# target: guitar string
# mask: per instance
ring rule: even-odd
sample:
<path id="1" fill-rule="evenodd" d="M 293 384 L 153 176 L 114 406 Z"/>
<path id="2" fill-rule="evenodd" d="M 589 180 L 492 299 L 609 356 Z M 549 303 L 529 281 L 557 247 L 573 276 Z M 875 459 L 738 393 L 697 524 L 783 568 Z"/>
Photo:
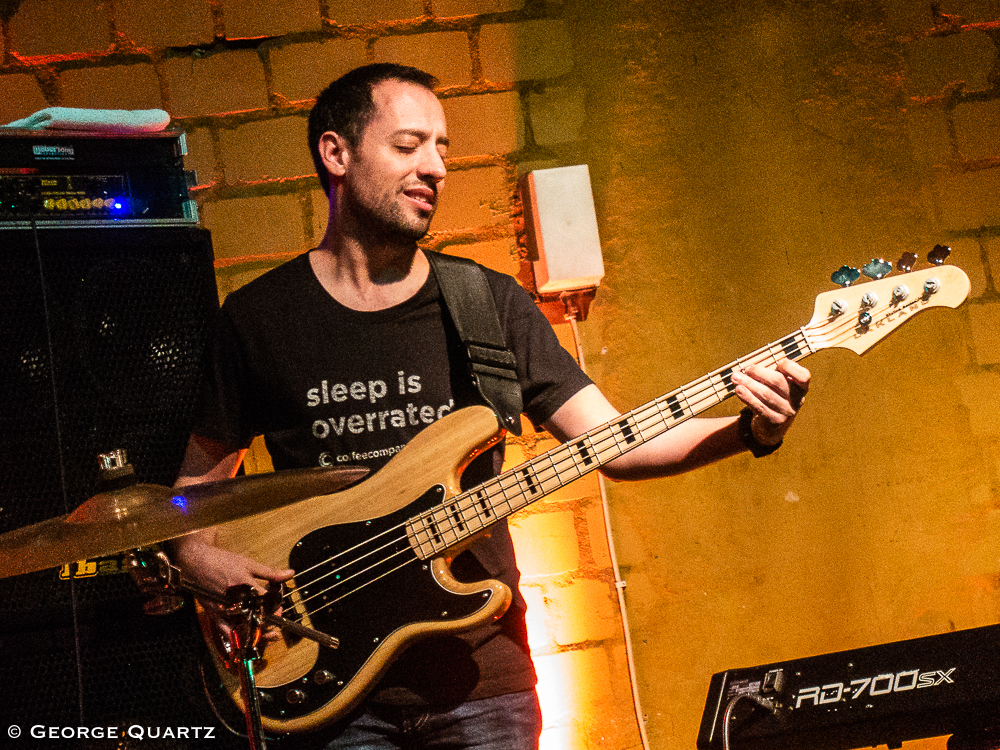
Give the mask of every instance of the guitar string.
<path id="1" fill-rule="evenodd" d="M 510 472 L 493 479 L 485 485 L 476 488 L 453 499 L 449 502 L 443 504 L 436 509 L 425 512 L 432 515 L 435 514 L 440 514 L 444 510 L 449 510 L 454 509 L 457 505 L 461 505 L 461 500 L 468 499 L 474 495 L 478 496 L 480 500 L 480 506 L 485 504 L 481 502 L 485 493 L 484 488 L 490 484 L 496 484 L 498 479 L 509 478 Z M 337 558 L 335 557 L 318 563 L 310 568 L 304 570 L 297 574 L 299 576 L 309 572 L 313 569 L 327 564 L 334 561 Z M 763 348 L 756 354 L 763 353 L 766 355 L 763 359 L 771 358 L 773 361 L 775 358 L 771 350 L 775 344 L 773 344 Z M 396 529 L 389 529 L 374 537 L 366 540 L 361 544 L 368 544 L 382 536 Z M 371 555 L 384 548 L 380 548 L 366 553 L 360 559 Z M 330 574 L 329 572 L 322 575 L 318 578 L 309 582 L 314 585 L 320 579 Z M 458 508 L 458 513 L 452 513 L 452 515 L 460 515 L 472 505 L 465 508 Z M 356 548 L 345 550 L 337 555 L 339 556 L 357 549 L 357 546 Z M 746 359 L 747 363 L 752 363 L 753 355 L 749 355 Z M 796 333 L 781 342 L 777 342 L 780 344 L 788 338 L 795 338 L 800 334 Z M 517 467 L 512 473 L 516 473 L 519 469 L 523 471 L 525 467 Z M 598 448 L 598 452 L 602 452 L 607 449 Z M 743 360 L 738 360 L 737 364 L 741 364 Z M 726 368 L 720 368 L 719 372 L 721 372 Z M 390 544 L 394 541 L 399 541 L 397 540 L 391 540 Z M 645 428 L 640 427 L 640 431 Z M 699 394 L 695 393 L 693 394 L 697 396 Z M 489 524 L 483 524 L 484 527 Z M 705 379 L 710 379 L 710 376 Z M 560 470 L 556 469 L 557 473 Z M 685 399 L 689 401 L 691 399 Z"/>
<path id="2" fill-rule="evenodd" d="M 714 395 L 717 389 L 714 383 L 710 380 L 723 372 L 730 372 L 739 367 L 745 362 L 749 364 L 757 364 L 760 362 L 754 361 L 760 354 L 764 354 L 764 360 L 770 358 L 773 363 L 776 359 L 771 351 L 775 345 L 782 345 L 790 339 L 795 339 L 801 334 L 808 346 L 809 336 L 805 335 L 806 327 L 787 337 L 762 348 L 744 358 L 738 358 L 735 362 L 730 365 L 725 366 L 696 381 L 695 385 L 705 382 L 711 387 Z M 659 406 L 659 402 L 668 400 L 678 393 L 682 393 L 685 401 L 691 404 L 691 396 L 700 397 L 701 393 L 709 388 L 706 388 L 701 391 L 695 391 L 689 396 L 683 388 L 660 398 L 623 416 L 621 422 L 627 422 L 629 418 L 634 418 L 638 412 L 648 410 L 652 407 Z M 484 493 L 482 489 L 486 486 L 485 484 L 476 488 L 457 497 L 449 503 L 443 504 L 436 509 L 431 509 L 420 515 L 432 515 L 440 514 L 445 507 L 454 508 L 459 505 L 462 499 L 467 499 L 474 494 L 478 494 L 482 501 Z M 839 317 L 835 320 L 841 323 L 842 328 L 845 324 L 848 330 L 856 327 L 848 315 L 843 317 Z M 305 570 L 297 575 L 301 575 L 312 570 L 312 569 L 332 562 L 334 558 L 318 563 L 310 568 Z M 524 471 L 524 467 L 515 467 L 515 469 L 500 476 L 494 479 L 499 480 L 518 472 L 519 470 Z M 815 332 L 830 324 L 830 320 L 812 327 Z M 574 443 L 584 438 L 591 438 L 589 433 L 585 436 L 579 436 Z M 537 458 L 550 458 L 555 451 L 548 453 L 544 456 Z M 603 431 L 607 427 L 601 427 L 592 432 Z M 378 537 L 374 537 L 364 542 L 365 544 L 372 541 Z M 465 509 L 459 508 L 458 515 L 461 515 Z M 342 555 L 352 550 L 349 549 L 338 554 Z M 730 394 L 727 390 L 732 386 L 727 386 L 726 399 Z M 383 534 L 393 531 L 393 529 L 388 529 Z M 365 555 L 367 556 L 379 550 L 375 550 Z M 637 424 L 636 425 L 641 431 L 644 429 Z M 320 579 L 315 579 L 310 583 L 314 583 Z M 678 424 L 679 420 L 675 420 L 674 424 Z M 888 311 L 888 308 L 883 308 L 883 311 Z M 599 452 L 607 449 L 598 449 Z M 531 464 L 533 462 L 528 462 L 526 466 Z M 329 574 L 325 574 L 319 578 L 324 577 Z M 484 527 L 489 524 L 483 524 L 482 527 Z M 702 411 L 699 407 L 698 412 Z M 671 425 L 667 428 L 674 426 L 675 425 Z M 481 501 L 481 505 L 485 506 Z M 785 352 L 786 356 L 789 354 Z M 460 521 L 459 526 L 462 525 Z"/>
<path id="3" fill-rule="evenodd" d="M 431 515 L 440 514 L 442 509 L 446 511 L 457 506 L 459 509 L 458 516 L 465 512 L 461 507 L 464 500 L 467 500 L 474 495 L 478 495 L 481 501 L 484 494 L 489 494 L 485 491 L 488 484 L 499 484 L 508 505 L 510 504 L 509 498 L 506 497 L 506 490 L 511 488 L 510 486 L 504 487 L 502 480 L 507 479 L 520 472 L 525 474 L 527 469 L 523 466 L 517 468 L 510 472 L 504 474 L 483 486 L 479 487 L 472 491 L 463 494 L 454 499 L 450 502 L 439 507 L 435 510 L 430 511 Z M 647 407 L 638 411 L 655 412 L 651 417 L 648 415 L 641 417 L 641 421 L 636 421 L 637 412 L 632 413 L 623 418 L 622 422 L 630 417 L 642 435 L 645 430 L 649 429 L 648 425 L 643 424 L 651 419 L 650 418 L 660 421 L 664 427 L 667 427 L 665 418 L 661 409 L 652 409 L 647 404 Z M 602 460 L 602 464 L 606 460 L 604 456 L 613 448 L 620 454 L 622 452 L 616 438 L 611 436 L 602 438 L 596 442 L 591 438 L 590 443 Z M 339 577 L 337 582 L 323 591 L 317 592 L 305 598 L 301 603 L 313 599 L 317 596 L 325 594 L 337 587 L 344 585 L 363 573 L 370 572 L 375 566 L 357 572 L 346 578 Z M 772 353 L 773 345 L 764 348 L 757 353 L 757 356 L 751 355 L 737 363 L 738 367 L 744 360 L 748 363 L 758 363 L 754 361 L 765 361 L 769 359 L 776 361 L 775 355 Z M 301 584 L 302 587 L 307 587 L 314 584 L 319 580 L 335 572 L 339 573 L 344 570 L 347 566 L 355 564 L 358 562 L 380 550 L 372 550 L 361 557 L 357 559 L 348 561 L 348 563 L 341 568 L 332 570 L 322 575 L 308 583 Z M 717 388 L 714 384 L 711 384 L 712 392 L 709 399 L 701 399 L 699 394 L 694 395 L 699 401 L 706 400 L 710 400 L 717 403 L 719 399 Z M 552 453 L 548 453 L 543 457 L 537 457 L 540 459 L 547 459 L 551 465 L 550 468 L 555 470 L 558 475 L 559 470 L 552 458 Z M 569 459 L 575 464 L 568 450 L 560 451 L 566 455 L 561 460 Z M 610 449 L 607 445 L 603 445 L 613 438 L 616 442 Z M 387 532 L 396 531 L 404 527 L 406 524 L 401 524 L 393 529 L 387 530 Z M 312 569 L 333 561 L 333 558 L 313 566 Z M 393 542 L 402 542 L 406 537 L 399 537 Z M 725 397 L 731 395 L 728 386 L 725 392 Z M 401 553 L 398 552 L 386 559 L 386 561 Z M 376 565 L 383 564 L 384 560 L 377 560 Z M 603 431 L 607 430 L 607 426 L 598 429 L 598 431 Z M 539 477 L 539 481 L 543 483 L 547 480 L 543 478 Z M 520 489 L 520 482 L 515 480 L 518 487 L 514 489 Z M 361 585 L 363 586 L 371 584 L 371 580 Z M 329 602 L 323 605 L 320 609 L 333 603 Z M 797 338 L 800 334 L 796 333 L 792 338 Z M 692 399 L 686 399 L 690 405 Z M 345 550 L 345 552 L 339 554 L 342 555 L 351 550 Z M 460 521 L 458 525 L 460 527 L 463 525 Z M 448 535 L 448 529 L 443 534 Z M 344 596 L 353 592 L 348 591 Z M 450 529 L 451 533 L 454 533 L 454 529 Z M 445 522 L 444 526 L 451 525 Z M 538 463 L 538 458 L 533 461 Z M 533 462 L 528 462 L 529 467 Z M 707 391 L 706 387 L 702 392 Z M 340 597 L 336 602 L 344 597 Z M 319 610 L 314 610 L 310 614 Z M 783 349 L 783 353 L 787 354 Z M 434 535 L 439 537 L 439 534 Z"/>
<path id="4" fill-rule="evenodd" d="M 442 510 L 447 511 L 452 508 L 458 507 L 458 512 L 454 514 L 464 518 L 464 512 L 469 508 L 474 507 L 474 503 L 462 508 L 463 502 L 470 499 L 473 495 L 478 495 L 481 501 L 484 494 L 488 494 L 487 489 L 489 485 L 499 485 L 503 495 L 505 503 L 510 507 L 510 500 L 506 496 L 507 490 L 512 489 L 511 485 L 503 486 L 503 479 L 509 479 L 519 472 L 524 473 L 527 467 L 537 462 L 543 463 L 546 459 L 551 464 L 549 468 L 559 474 L 560 470 L 552 459 L 553 452 L 549 452 L 543 456 L 533 460 L 524 466 L 518 467 L 471 491 L 463 493 L 449 502 L 427 512 L 423 515 L 440 515 Z M 635 412 L 625 415 L 618 422 L 626 421 L 630 417 L 641 434 L 650 428 L 645 423 L 652 419 L 659 421 L 668 429 L 674 425 L 667 426 L 665 417 L 660 409 L 651 408 L 648 404 L 645 409 L 641 408 Z M 377 566 L 410 549 L 408 545 L 405 550 L 400 551 L 383 560 L 377 560 L 375 564 L 366 569 L 360 570 L 346 578 L 339 577 L 336 583 L 324 590 L 311 594 L 300 602 L 304 603 L 321 595 L 327 594 L 335 588 L 345 585 L 360 575 L 370 572 Z M 355 564 L 393 544 L 405 542 L 405 535 L 397 538 L 381 548 L 369 551 L 359 558 L 348 561 L 339 568 L 335 568 L 311 581 L 297 586 L 299 590 L 309 587 L 318 581 L 334 573 L 340 573 L 348 567 Z M 589 442 L 600 458 L 602 463 L 609 459 L 604 457 L 610 450 L 614 449 L 621 453 L 620 447 L 615 436 L 607 436 L 600 439 L 596 442 L 591 438 Z M 772 344 L 745 358 L 737 361 L 737 367 L 745 363 L 754 364 L 771 359 L 773 363 L 777 359 L 772 351 L 774 345 Z M 712 393 L 708 399 L 700 397 L 708 388 L 704 388 L 699 392 L 692 393 L 692 398 L 685 399 L 689 405 L 694 401 L 697 405 L 695 410 L 700 413 L 701 401 L 709 400 L 715 402 L 720 401 L 716 385 L 710 383 Z M 306 614 L 313 614 L 321 609 L 342 599 L 346 596 L 373 582 L 368 581 L 357 588 L 350 590 L 337 599 L 326 603 L 317 609 Z M 559 461 L 570 460 L 572 465 L 577 465 L 569 450 L 560 451 L 556 448 L 554 452 L 565 454 Z M 335 558 L 331 558 L 307 569 L 304 573 L 333 562 Z M 641 417 L 641 421 L 636 421 L 637 411 L 655 412 L 654 414 Z M 400 530 L 406 526 L 405 523 L 388 530 L 377 536 L 383 536 L 387 533 Z M 355 548 L 343 551 L 337 557 L 355 550 L 362 545 L 357 545 Z M 779 344 L 790 338 L 796 338 L 802 333 L 799 332 L 782 340 Z M 723 399 L 732 394 L 727 386 Z M 450 532 L 455 533 L 454 528 L 443 531 L 445 537 Z M 605 444 L 610 440 L 614 440 L 615 444 L 610 447 Z M 719 373 L 714 373 L 701 380 L 708 380 Z M 399 568 L 383 573 L 374 580 L 375 580 Z M 602 432 L 607 430 L 607 425 L 596 430 Z M 519 486 L 513 488 L 520 490 L 520 482 L 515 479 L 515 483 Z M 537 479 L 544 484 L 545 479 L 540 477 Z M 573 443 L 579 442 L 582 436 L 578 437 Z M 468 535 L 467 534 L 458 537 L 455 541 Z M 718 372 L 723 372 L 727 368 L 721 368 Z M 371 540 L 367 540 L 364 544 L 373 541 L 376 537 Z M 411 562 L 416 561 L 420 557 L 415 557 Z M 464 526 L 460 520 L 458 527 Z M 489 524 L 481 524 L 482 529 Z M 302 574 L 296 574 L 297 580 Z M 446 522 L 445 527 L 452 525 Z M 788 354 L 783 348 L 782 353 Z M 507 509 L 513 511 L 513 506 Z M 441 537 L 439 532 L 435 536 Z M 582 471 L 577 473 L 582 476 Z M 675 420 L 675 424 L 681 420 Z"/>
<path id="5" fill-rule="evenodd" d="M 468 525 L 468 521 L 453 526 L 454 515 L 463 518 L 466 510 L 475 509 L 475 501 L 463 507 L 463 503 L 478 495 L 482 498 L 484 493 L 488 495 L 488 488 L 499 488 L 509 512 L 517 511 L 507 496 L 507 490 L 516 489 L 520 495 L 525 494 L 516 475 L 525 472 L 535 464 L 549 462 L 557 480 L 565 470 L 558 468 L 552 458 L 555 453 L 566 454 L 559 462 L 569 460 L 572 466 L 579 466 L 568 447 L 586 441 L 597 454 L 601 465 L 623 453 L 655 437 L 707 408 L 732 396 L 732 384 L 726 385 L 720 398 L 717 384 L 711 381 L 727 370 L 733 371 L 745 365 L 767 362 L 776 363 L 778 359 L 773 350 L 776 345 L 782 347 L 780 351 L 784 358 L 792 358 L 783 345 L 792 338 L 797 348 L 799 336 L 810 350 L 804 353 L 798 350 L 802 358 L 813 352 L 807 331 L 818 333 L 831 326 L 829 321 L 813 326 L 807 326 L 792 334 L 760 349 L 699 379 L 692 384 L 695 388 L 689 397 L 684 388 L 665 395 L 587 433 L 560 447 L 546 453 L 494 478 L 472 490 L 464 492 L 452 499 L 418 515 L 417 518 L 424 519 L 444 516 L 446 530 L 433 532 L 427 542 L 417 542 L 418 548 L 430 543 L 432 551 L 442 551 L 480 529 L 469 531 L 460 527 Z M 396 544 L 406 544 L 405 548 L 397 551 L 356 572 L 345 578 L 341 577 L 333 584 L 300 600 L 302 604 L 334 590 L 388 562 L 402 554 L 412 551 L 411 545 L 407 541 L 408 532 L 391 539 L 381 547 L 371 550 L 356 558 L 347 561 L 308 582 L 299 584 L 297 580 L 295 589 L 284 596 L 290 599 L 293 592 L 302 592 L 328 576 L 342 571 Z M 356 551 L 378 538 L 405 529 L 414 519 L 408 520 L 382 532 L 374 537 L 343 551 L 296 574 L 295 579 L 316 569 L 334 564 L 338 558 Z M 302 616 L 310 616 L 354 593 L 409 564 L 421 560 L 416 553 L 413 558 L 345 592 L 336 599 L 327 602 L 316 609 L 307 612 Z M 640 434 L 642 441 L 622 451 L 618 435 L 608 428 L 623 424 L 629 425 L 630 420 Z M 688 408 L 684 415 L 668 424 L 661 403 L 680 393 Z M 858 325 L 849 318 L 838 318 L 832 330 L 825 333 L 826 340 L 834 340 L 852 332 Z M 450 533 L 456 536 L 450 544 L 445 544 L 443 539 L 435 544 L 430 540 L 434 538 L 440 539 Z M 648 438 L 643 434 L 647 429 L 659 429 Z M 611 432 L 601 437 L 595 443 L 593 435 Z M 529 474 L 543 484 L 547 480 L 538 478 L 538 474 Z M 608 459 L 605 455 L 614 450 L 619 452 Z M 506 516 L 493 513 L 496 517 L 492 523 Z M 512 478 L 515 486 L 503 482 Z M 456 509 L 449 519 L 449 511 L 452 507 Z M 588 472 L 578 472 L 579 477 Z M 297 611 L 293 603 L 291 611 Z M 704 407 L 705 402 L 714 402 Z M 819 340 L 818 334 L 812 340 Z M 887 307 L 881 312 L 889 312 Z M 482 529 L 490 524 L 483 524 Z"/>
<path id="6" fill-rule="evenodd" d="M 299 604 L 304 604 L 317 597 L 326 594 L 334 588 L 344 584 L 401 554 L 410 551 L 409 544 L 403 549 L 396 550 L 386 557 L 378 559 L 370 566 L 346 576 L 342 574 L 348 567 L 362 563 L 365 559 L 384 551 L 405 541 L 405 537 L 396 536 L 382 545 L 351 559 L 339 567 L 333 567 L 302 586 L 314 586 L 319 582 L 332 575 L 337 575 L 334 583 L 326 589 L 299 598 Z M 341 554 L 360 549 L 361 547 L 397 530 L 398 526 L 386 530 L 349 550 L 344 550 Z M 320 567 L 332 563 L 337 556 L 335 556 L 315 565 L 303 572 L 308 572 Z"/>
<path id="7" fill-rule="evenodd" d="M 311 616 L 341 601 L 345 598 L 377 582 L 383 578 L 415 562 L 419 562 L 419 558 L 414 557 L 406 560 L 394 568 L 385 571 L 356 587 L 347 591 L 336 598 L 328 601 L 308 612 L 305 616 Z M 396 554 L 403 554 L 403 550 Z"/>
<path id="8" fill-rule="evenodd" d="M 400 536 L 379 548 L 373 549 L 360 556 L 350 560 L 338 567 L 333 568 L 307 583 L 298 584 L 297 588 L 300 597 L 319 581 L 331 575 L 337 574 L 337 581 L 325 589 L 307 595 L 299 600 L 299 606 L 304 605 L 317 597 L 326 595 L 336 588 L 344 586 L 349 584 L 363 574 L 369 573 L 377 567 L 385 564 L 401 554 L 411 551 L 409 545 L 403 550 L 397 551 L 385 558 L 378 559 L 369 568 L 365 568 L 344 577 L 345 570 L 384 550 L 385 548 L 405 541 L 405 536 Z M 418 558 L 414 558 L 389 571 L 384 572 L 374 579 L 368 580 L 356 588 L 348 591 L 335 600 L 331 600 L 308 612 L 305 616 L 309 616 L 339 601 L 344 597 L 368 585 L 382 577 L 398 569 L 409 562 L 415 562 Z M 478 495 L 481 501 L 484 494 L 488 494 L 483 486 L 471 492 L 459 496 L 443 506 L 446 509 L 458 507 L 458 515 L 462 516 L 467 508 L 462 508 L 463 501 L 468 499 L 473 495 Z M 367 544 L 389 533 L 400 530 L 405 524 L 390 529 L 363 543 Z M 594 444 L 597 454 L 605 454 L 609 449 L 600 442 Z M 550 468 L 558 474 L 560 470 L 549 453 L 546 457 L 551 464 Z M 569 460 L 572 465 L 576 465 L 568 451 L 562 451 L 563 455 L 559 462 Z M 506 492 L 510 487 L 503 487 L 503 483 L 494 481 L 488 484 L 500 484 L 507 504 L 511 503 L 506 497 Z M 334 561 L 334 557 L 328 560 L 313 566 L 309 571 Z M 343 556 L 347 551 L 356 551 L 362 545 L 358 545 L 352 550 L 343 551 L 339 556 Z M 637 424 L 641 432 L 646 428 Z M 297 579 L 301 578 L 301 574 L 296 574 Z M 525 467 L 517 467 L 523 472 Z M 539 478 L 544 484 L 545 479 Z M 480 524 L 484 527 L 488 524 Z"/>

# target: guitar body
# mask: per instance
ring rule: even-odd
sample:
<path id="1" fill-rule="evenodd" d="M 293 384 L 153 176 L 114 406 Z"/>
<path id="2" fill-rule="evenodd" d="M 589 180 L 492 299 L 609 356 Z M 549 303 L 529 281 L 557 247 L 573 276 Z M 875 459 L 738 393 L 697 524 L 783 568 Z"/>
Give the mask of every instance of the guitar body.
<path id="1" fill-rule="evenodd" d="M 216 545 L 279 569 L 293 568 L 292 612 L 286 603 L 283 615 L 340 640 L 336 650 L 292 635 L 268 645 L 255 670 L 263 726 L 272 733 L 308 732 L 336 720 L 356 705 L 408 644 L 431 635 L 463 631 L 502 616 L 513 598 L 509 588 L 495 579 L 465 585 L 452 577 L 448 563 L 461 546 L 433 559 L 420 559 L 406 533 L 406 520 L 458 493 L 460 474 L 470 460 L 501 438 L 496 418 L 490 409 L 476 406 L 454 412 L 424 430 L 375 475 L 359 485 L 336 494 L 321 496 L 219 527 Z M 226 691 L 243 710 L 238 672 L 226 667 L 211 621 L 203 615 L 202 628 Z"/>

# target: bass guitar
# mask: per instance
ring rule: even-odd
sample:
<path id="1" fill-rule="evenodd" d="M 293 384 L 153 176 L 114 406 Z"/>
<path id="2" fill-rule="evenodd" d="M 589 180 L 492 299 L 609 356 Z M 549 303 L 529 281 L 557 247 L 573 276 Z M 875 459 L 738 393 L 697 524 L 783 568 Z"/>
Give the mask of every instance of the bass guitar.
<path id="1" fill-rule="evenodd" d="M 793 333 L 507 471 L 472 490 L 460 491 L 459 478 L 470 460 L 503 437 L 494 413 L 485 407 L 462 408 L 427 427 L 374 476 L 342 492 L 318 497 L 220 526 L 216 544 L 275 568 L 296 571 L 283 601 L 283 616 L 300 624 L 300 632 L 319 631 L 325 639 L 287 635 L 266 647 L 255 671 L 262 725 L 277 734 L 313 731 L 336 720 L 357 705 L 402 650 L 422 637 L 461 631 L 502 616 L 512 600 L 511 590 L 496 580 L 461 584 L 449 572 L 449 560 L 492 524 L 730 397 L 734 391 L 731 375 L 751 364 L 773 365 L 782 359 L 800 360 L 822 349 L 840 347 L 862 354 L 917 313 L 933 307 L 957 307 L 966 299 L 971 285 L 964 272 L 953 266 L 938 266 L 900 276 L 880 279 L 819 294 L 811 321 Z M 202 625 L 226 692 L 243 709 L 238 672 L 228 667 L 207 617 Z"/>

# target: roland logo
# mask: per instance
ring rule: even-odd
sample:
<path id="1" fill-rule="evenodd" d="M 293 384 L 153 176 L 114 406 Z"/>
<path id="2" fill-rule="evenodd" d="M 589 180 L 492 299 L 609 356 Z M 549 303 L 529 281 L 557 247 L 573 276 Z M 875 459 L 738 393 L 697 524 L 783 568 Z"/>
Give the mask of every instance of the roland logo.
<path id="1" fill-rule="evenodd" d="M 33 145 L 32 150 L 36 159 L 43 160 L 68 160 L 76 158 L 73 146 L 69 145 Z"/>

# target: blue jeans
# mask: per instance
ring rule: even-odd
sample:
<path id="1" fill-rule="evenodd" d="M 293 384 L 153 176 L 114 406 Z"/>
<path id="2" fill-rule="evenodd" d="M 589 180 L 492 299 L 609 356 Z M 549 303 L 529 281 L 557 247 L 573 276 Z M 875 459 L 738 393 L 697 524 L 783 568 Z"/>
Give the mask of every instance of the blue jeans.
<path id="1" fill-rule="evenodd" d="M 537 695 L 534 690 L 467 702 L 447 710 L 436 711 L 404 706 L 372 706 L 354 718 L 324 750 L 467 750 L 537 750 L 542 721 Z"/>

